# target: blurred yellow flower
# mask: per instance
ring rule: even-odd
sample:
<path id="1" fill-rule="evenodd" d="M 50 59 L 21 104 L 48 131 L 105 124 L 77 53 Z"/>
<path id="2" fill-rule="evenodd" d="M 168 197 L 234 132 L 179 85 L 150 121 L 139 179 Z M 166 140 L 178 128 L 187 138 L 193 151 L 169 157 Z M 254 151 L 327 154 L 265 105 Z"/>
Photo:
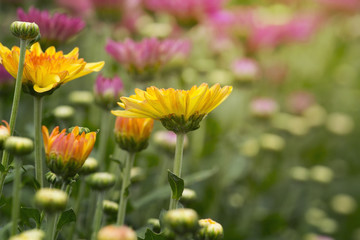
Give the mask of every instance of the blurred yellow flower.
<path id="1" fill-rule="evenodd" d="M 120 97 L 122 103 L 117 103 L 126 110 L 120 110 L 112 111 L 113 114 L 117 116 L 143 118 L 152 118 L 161 121 L 165 128 L 176 133 L 185 133 L 199 128 L 199 123 L 207 114 L 213 110 L 228 97 L 232 90 L 231 86 L 220 87 L 220 84 L 216 84 L 209 88 L 208 84 L 204 83 L 199 86 L 194 86 L 189 90 L 176 90 L 172 88 L 166 89 L 159 89 L 153 86 L 148 88 L 144 91 L 139 89 L 135 89 L 135 95 L 128 97 Z"/>
<path id="2" fill-rule="evenodd" d="M 146 148 L 148 144 L 148 139 L 152 131 L 153 127 L 154 120 L 150 118 L 135 118 L 117 117 L 115 125 L 115 136 L 116 140 L 121 148 L 127 151 L 132 152 L 138 152 Z"/>
<path id="3" fill-rule="evenodd" d="M 35 43 L 26 52 L 23 77 L 22 79 L 24 90 L 33 95 L 43 95 L 50 94 L 57 88 L 63 84 L 70 81 L 88 74 L 95 71 L 96 72 L 101 70 L 104 64 L 104 61 L 99 62 L 89 63 L 85 62 L 83 58 L 78 58 L 78 48 L 74 48 L 70 53 L 64 55 L 62 51 L 56 52 L 55 47 L 49 47 L 44 53 L 42 50 L 39 43 Z M 0 58 L 4 67 L 12 76 L 16 78 L 17 74 L 20 53 L 20 49 L 18 47 L 14 46 L 11 50 L 4 46 L 0 42 Z"/>

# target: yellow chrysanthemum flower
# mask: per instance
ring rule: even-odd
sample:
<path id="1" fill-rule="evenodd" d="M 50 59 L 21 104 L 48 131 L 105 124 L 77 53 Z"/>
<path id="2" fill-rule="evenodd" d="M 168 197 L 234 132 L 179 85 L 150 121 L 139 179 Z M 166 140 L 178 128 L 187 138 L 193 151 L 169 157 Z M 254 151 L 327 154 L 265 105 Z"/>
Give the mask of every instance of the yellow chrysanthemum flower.
<path id="1" fill-rule="evenodd" d="M 232 86 L 226 86 L 222 88 L 219 84 L 215 84 L 210 88 L 205 82 L 198 87 L 194 86 L 189 90 L 161 89 L 154 87 L 150 87 L 145 90 L 135 89 L 135 95 L 128 97 L 120 97 L 122 103 L 117 103 L 126 110 L 120 110 L 112 111 L 113 114 L 117 116 L 143 118 L 152 118 L 161 121 L 165 128 L 176 133 L 185 133 L 199 128 L 199 123 L 207 114 L 213 110 L 228 97 L 232 90 Z"/>
<path id="2" fill-rule="evenodd" d="M 52 92 L 63 84 L 75 79 L 83 76 L 95 71 L 96 72 L 101 70 L 104 64 L 104 61 L 99 62 L 89 63 L 85 62 L 83 58 L 78 58 L 79 49 L 75 48 L 69 53 L 64 55 L 62 51 L 56 52 L 55 47 L 49 47 L 44 53 L 42 50 L 39 43 L 35 43 L 26 52 L 23 76 L 22 80 L 25 91 L 33 95 L 41 96 L 51 94 Z M 4 46 L 0 42 L 0 58 L 5 68 L 15 79 L 17 75 L 20 52 L 19 48 L 15 46 L 11 50 Z"/>

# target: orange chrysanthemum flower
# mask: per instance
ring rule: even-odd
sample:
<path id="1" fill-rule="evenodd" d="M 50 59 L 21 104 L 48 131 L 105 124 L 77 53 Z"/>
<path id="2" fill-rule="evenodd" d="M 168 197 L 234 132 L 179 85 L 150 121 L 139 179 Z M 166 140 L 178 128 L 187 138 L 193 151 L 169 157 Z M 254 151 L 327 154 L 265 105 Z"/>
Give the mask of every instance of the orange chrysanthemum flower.
<path id="1" fill-rule="evenodd" d="M 63 84 L 75 79 L 83 76 L 95 71 L 96 72 L 100 71 L 104 65 L 103 61 L 99 62 L 89 63 L 85 62 L 83 58 L 78 58 L 79 49 L 75 48 L 69 53 L 64 55 L 62 51 L 56 52 L 55 47 L 49 47 L 44 53 L 42 50 L 39 43 L 35 43 L 26 52 L 23 76 L 22 80 L 25 91 L 33 95 L 41 96 L 51 94 L 52 92 Z M 0 59 L 2 59 L 2 63 L 5 68 L 12 76 L 16 78 L 17 74 L 20 53 L 20 49 L 18 47 L 14 47 L 10 50 L 0 43 Z"/>
<path id="2" fill-rule="evenodd" d="M 161 121 L 165 128 L 176 133 L 185 133 L 199 128 L 199 124 L 205 116 L 219 105 L 229 96 L 232 91 L 232 86 L 226 86 L 221 88 L 220 84 L 216 84 L 209 88 L 208 84 L 204 83 L 199 86 L 194 86 L 189 90 L 176 90 L 172 88 L 166 89 L 159 89 L 153 86 L 148 88 L 144 91 L 140 89 L 135 89 L 135 95 L 131 95 L 130 97 L 120 97 L 122 102 L 117 104 L 126 110 L 120 110 L 112 111 L 113 114 L 117 116 L 143 118 L 152 118 Z"/>
<path id="3" fill-rule="evenodd" d="M 80 132 L 80 127 L 74 127 L 69 134 L 64 128 L 60 133 L 59 131 L 59 127 L 54 128 L 50 136 L 47 128 L 43 125 L 42 131 L 45 149 L 46 158 L 46 162 L 49 169 L 57 175 L 65 179 L 73 177 L 80 169 L 91 152 L 94 146 L 96 139 L 96 132 L 90 132 L 86 133 L 85 131 Z"/>
<path id="4" fill-rule="evenodd" d="M 144 149 L 148 146 L 148 140 L 153 128 L 153 123 L 154 123 L 153 119 L 147 118 L 135 118 L 117 117 L 115 125 L 115 137 L 117 142 L 121 148 L 129 152 L 138 152 Z"/>
<path id="5" fill-rule="evenodd" d="M 3 147 L 5 141 L 10 135 L 10 127 L 8 123 L 4 120 L 1 121 L 5 124 L 4 125 L 0 125 L 0 150 L 4 148 Z"/>

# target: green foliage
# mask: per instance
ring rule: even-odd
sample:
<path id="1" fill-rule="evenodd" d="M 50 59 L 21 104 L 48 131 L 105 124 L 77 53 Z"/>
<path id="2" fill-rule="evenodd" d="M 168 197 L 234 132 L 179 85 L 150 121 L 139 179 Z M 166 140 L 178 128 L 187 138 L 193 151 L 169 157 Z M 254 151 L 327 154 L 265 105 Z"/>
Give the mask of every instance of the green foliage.
<path id="1" fill-rule="evenodd" d="M 172 198 L 178 200 L 182 195 L 182 193 L 184 189 L 184 180 L 181 178 L 177 176 L 169 170 L 168 171 L 168 180 L 172 190 Z"/>

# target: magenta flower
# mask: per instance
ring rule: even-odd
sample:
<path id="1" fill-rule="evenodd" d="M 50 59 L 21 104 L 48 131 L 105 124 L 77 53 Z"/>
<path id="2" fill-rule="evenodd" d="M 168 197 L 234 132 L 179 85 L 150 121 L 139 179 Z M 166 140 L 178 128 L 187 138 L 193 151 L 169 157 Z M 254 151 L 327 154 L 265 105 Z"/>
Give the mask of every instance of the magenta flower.
<path id="1" fill-rule="evenodd" d="M 138 74 L 155 72 L 165 64 L 177 58 L 186 57 L 188 56 L 190 49 L 190 45 L 189 41 L 183 40 L 159 40 L 155 38 L 148 38 L 136 43 L 132 39 L 127 39 L 123 42 L 116 42 L 112 40 L 109 40 L 105 48 L 108 53 L 118 62 L 126 68 L 129 72 Z"/>
<path id="2" fill-rule="evenodd" d="M 260 74 L 260 71 L 258 63 L 254 60 L 247 58 L 242 58 L 244 59 L 239 59 L 234 61 L 232 64 L 231 69 L 235 77 L 235 79 L 241 82 L 251 82 L 256 81 Z"/>
<path id="3" fill-rule="evenodd" d="M 0 65 L 0 86 L 9 84 L 10 83 L 14 81 L 14 79 L 5 69 L 1 63 Z"/>
<path id="4" fill-rule="evenodd" d="M 22 9 L 18 9 L 17 13 L 18 17 L 21 21 L 34 22 L 39 25 L 42 40 L 45 39 L 47 45 L 54 45 L 65 42 L 69 39 L 74 36 L 78 33 L 85 27 L 85 23 L 79 18 L 75 18 L 69 17 L 65 14 L 55 13 L 52 17 L 47 10 L 41 11 L 31 6 L 28 13 L 25 13 Z"/>
<path id="5" fill-rule="evenodd" d="M 100 74 L 99 74 L 96 80 L 94 87 L 95 100 L 97 104 L 98 104 L 102 107 L 107 110 L 109 110 L 117 105 L 118 104 L 116 104 L 122 94 L 124 87 L 122 80 L 118 77 L 110 78 L 106 78 Z"/>
<path id="6" fill-rule="evenodd" d="M 301 114 L 308 108 L 314 104 L 316 103 L 314 95 L 308 92 L 304 91 L 296 91 L 298 92 L 294 92 L 288 97 L 287 101 L 287 105 L 290 111 L 297 114 Z"/>
<path id="7" fill-rule="evenodd" d="M 279 107 L 277 103 L 274 99 L 262 97 L 263 98 L 259 98 L 252 100 L 252 102 L 250 104 L 250 109 L 252 114 L 257 117 L 262 118 L 267 118 L 272 116 L 278 111 Z"/>
<path id="8" fill-rule="evenodd" d="M 164 12 L 176 18 L 178 23 L 186 25 L 192 25 L 207 18 L 210 15 L 220 10 L 223 0 L 163 0 L 145 0 L 144 2 L 146 7 L 151 10 L 157 12 Z"/>

